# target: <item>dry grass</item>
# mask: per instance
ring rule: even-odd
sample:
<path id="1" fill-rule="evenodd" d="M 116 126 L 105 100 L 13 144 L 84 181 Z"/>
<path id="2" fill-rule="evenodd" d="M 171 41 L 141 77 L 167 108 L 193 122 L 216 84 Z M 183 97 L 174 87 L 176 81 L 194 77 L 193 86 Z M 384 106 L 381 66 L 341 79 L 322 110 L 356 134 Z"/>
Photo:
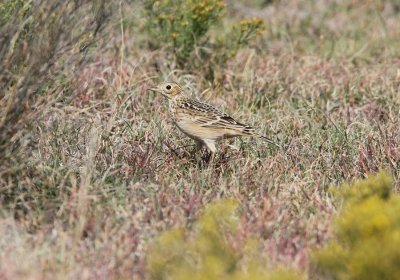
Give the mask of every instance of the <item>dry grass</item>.
<path id="1" fill-rule="evenodd" d="M 326 242 L 335 206 L 326 191 L 329 187 L 383 168 L 392 173 L 396 192 L 400 190 L 400 103 L 400 11 L 396 1 L 325 1 L 277 1 L 261 9 L 242 4 L 231 5 L 228 10 L 232 19 L 255 15 L 264 18 L 268 30 L 253 46 L 243 50 L 219 74 L 219 83 L 206 81 L 203 74 L 177 69 L 166 50 L 149 50 L 145 45 L 146 36 L 142 31 L 143 20 L 135 3 L 117 7 L 106 29 L 98 38 L 97 47 L 93 47 L 85 64 L 66 72 L 25 105 L 25 119 L 12 139 L 19 142 L 7 155 L 7 162 L 1 161 L 0 200 L 0 279 L 97 279 L 146 278 L 146 245 L 159 233 L 174 226 L 190 227 L 205 205 L 220 198 L 233 197 L 240 201 L 242 210 L 241 237 L 253 236 L 261 241 L 263 253 L 272 260 L 308 270 L 308 251 Z M 183 84 L 198 97 L 221 107 L 239 119 L 252 124 L 283 145 L 285 149 L 270 147 L 255 139 L 234 140 L 224 143 L 214 163 L 206 164 L 201 157 L 193 158 L 188 154 L 192 141 L 181 136 L 168 118 L 166 101 L 145 89 L 162 80 L 174 80 Z M 228 143 L 238 147 L 233 150 Z"/>

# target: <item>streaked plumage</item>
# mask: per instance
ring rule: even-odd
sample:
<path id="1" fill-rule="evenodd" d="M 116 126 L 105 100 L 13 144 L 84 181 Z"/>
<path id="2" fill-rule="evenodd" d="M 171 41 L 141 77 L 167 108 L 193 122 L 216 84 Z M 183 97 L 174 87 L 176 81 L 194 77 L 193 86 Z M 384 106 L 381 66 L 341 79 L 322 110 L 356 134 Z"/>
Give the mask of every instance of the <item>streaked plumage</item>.
<path id="1" fill-rule="evenodd" d="M 220 110 L 209 104 L 192 99 L 185 96 L 182 88 L 177 83 L 167 82 L 159 85 L 151 90 L 161 93 L 169 100 L 169 107 L 172 118 L 174 122 L 181 131 L 191 138 L 197 141 L 200 148 L 203 144 L 213 153 L 216 152 L 215 142 L 221 139 L 239 136 L 257 136 L 270 143 L 275 144 L 271 140 L 256 133 L 254 128 L 239 122 Z"/>

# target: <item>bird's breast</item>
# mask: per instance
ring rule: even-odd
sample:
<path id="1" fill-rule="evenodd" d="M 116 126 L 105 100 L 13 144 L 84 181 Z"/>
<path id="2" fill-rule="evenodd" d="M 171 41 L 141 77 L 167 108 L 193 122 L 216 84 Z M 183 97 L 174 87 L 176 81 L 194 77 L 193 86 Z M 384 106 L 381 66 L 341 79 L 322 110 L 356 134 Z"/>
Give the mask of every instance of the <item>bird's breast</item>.
<path id="1" fill-rule="evenodd" d="M 174 103 L 173 102 L 169 102 L 169 111 L 173 122 L 175 123 L 177 122 L 176 115 L 176 107 Z"/>

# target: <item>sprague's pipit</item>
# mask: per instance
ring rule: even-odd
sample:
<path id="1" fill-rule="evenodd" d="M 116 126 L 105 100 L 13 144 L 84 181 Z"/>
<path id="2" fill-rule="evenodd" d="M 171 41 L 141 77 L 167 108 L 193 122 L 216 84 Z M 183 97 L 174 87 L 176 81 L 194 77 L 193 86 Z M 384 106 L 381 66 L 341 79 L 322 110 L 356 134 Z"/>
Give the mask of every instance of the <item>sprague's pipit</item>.
<path id="1" fill-rule="evenodd" d="M 150 90 L 160 93 L 168 99 L 169 103 L 169 108 L 173 121 L 180 130 L 188 136 L 196 141 L 200 149 L 204 144 L 212 153 L 216 153 L 215 141 L 238 136 L 253 136 L 258 137 L 269 143 L 276 145 L 273 141 L 255 132 L 255 129 L 250 126 L 240 123 L 220 110 L 211 105 L 190 98 L 185 95 L 181 86 L 173 82 L 165 82 Z"/>

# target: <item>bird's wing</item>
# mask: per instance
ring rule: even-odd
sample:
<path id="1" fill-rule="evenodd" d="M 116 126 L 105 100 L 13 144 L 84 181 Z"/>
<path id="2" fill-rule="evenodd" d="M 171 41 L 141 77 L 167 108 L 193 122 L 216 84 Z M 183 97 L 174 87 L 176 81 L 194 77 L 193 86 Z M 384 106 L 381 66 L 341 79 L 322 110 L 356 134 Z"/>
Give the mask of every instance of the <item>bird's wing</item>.
<path id="1" fill-rule="evenodd" d="M 187 100 L 182 104 L 191 116 L 193 122 L 207 128 L 236 129 L 242 130 L 246 130 L 245 133 L 250 133 L 255 132 L 253 128 L 237 121 L 230 116 L 213 106 L 212 105 L 195 100 Z"/>

